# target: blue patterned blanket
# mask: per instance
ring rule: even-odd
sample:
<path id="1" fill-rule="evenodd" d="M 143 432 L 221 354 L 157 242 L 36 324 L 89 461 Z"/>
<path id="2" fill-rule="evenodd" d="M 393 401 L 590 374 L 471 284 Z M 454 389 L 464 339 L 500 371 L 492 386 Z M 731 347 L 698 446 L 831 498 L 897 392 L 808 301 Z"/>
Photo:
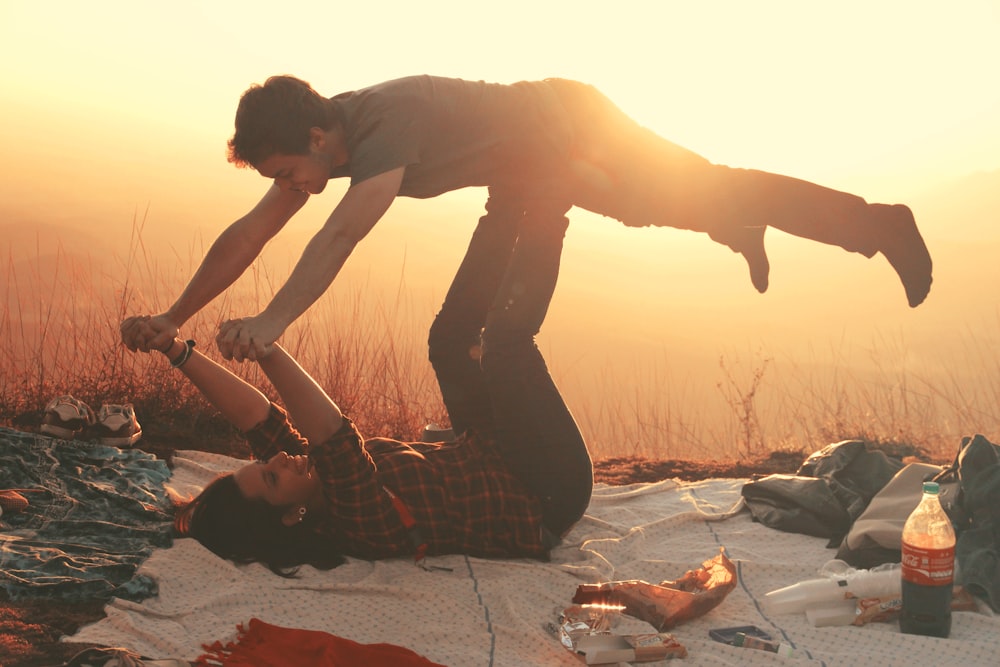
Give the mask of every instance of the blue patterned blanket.
<path id="1" fill-rule="evenodd" d="M 0 489 L 16 489 L 30 501 L 26 511 L 0 516 L 0 586 L 14 599 L 41 597 L 78 600 L 117 597 L 137 601 L 156 594 L 156 585 L 150 578 L 135 575 L 136 569 L 155 547 L 171 546 L 171 508 L 163 484 L 172 475 L 165 462 L 139 450 L 125 450 L 86 442 L 61 440 L 0 427 Z"/>

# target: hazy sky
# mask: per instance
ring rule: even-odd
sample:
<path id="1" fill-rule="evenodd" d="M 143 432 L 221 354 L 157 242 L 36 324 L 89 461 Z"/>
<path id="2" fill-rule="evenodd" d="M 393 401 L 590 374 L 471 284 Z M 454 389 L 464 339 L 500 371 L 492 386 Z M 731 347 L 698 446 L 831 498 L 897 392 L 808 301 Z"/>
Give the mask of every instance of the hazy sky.
<path id="1" fill-rule="evenodd" d="M 296 73 L 327 95 L 415 72 L 507 82 L 549 76 L 577 78 L 597 85 L 645 125 L 717 162 L 789 173 L 876 199 L 901 199 L 931 179 L 938 181 L 1000 166 L 1000 87 L 993 82 L 1000 59 L 1000 4 L 996 0 L 917 3 L 911 1 L 849 0 L 821 3 L 781 0 L 698 2 L 659 0 L 594 3 L 558 0 L 513 0 L 487 5 L 463 0 L 265 3 L 251 0 L 159 3 L 109 0 L 90 2 L 44 1 L 0 3 L 0 97 L 3 201 L 56 201 L 62 196 L 131 207 L 164 198 L 162 192 L 205 198 L 250 179 L 224 163 L 224 149 L 238 96 L 249 85 L 275 73 Z"/>
<path id="2" fill-rule="evenodd" d="M 241 91 L 275 73 L 295 74 L 329 95 L 410 74 L 426 73 L 503 82 L 558 76 L 595 83 L 638 121 L 715 162 L 788 174 L 884 202 L 913 202 L 937 187 L 981 171 L 1000 171 L 1000 1 L 968 0 L 932 3 L 909 0 L 773 0 L 677 1 L 504 0 L 490 4 L 458 0 L 263 3 L 255 0 L 0 1 L 0 224 L 38 222 L 128 240 L 131 219 L 150 216 L 143 242 L 199 261 L 209 240 L 256 202 L 268 183 L 225 162 L 225 145 Z M 566 242 L 560 291 L 547 322 L 570 391 L 588 393 L 583 359 L 596 357 L 596 382 L 604 383 L 600 353 L 623 350 L 666 357 L 673 363 L 692 358 L 692 374 L 714 392 L 716 359 L 734 346 L 765 341 L 770 350 L 832 349 L 840 364 L 895 368 L 920 355 L 947 366 L 949 357 L 938 348 L 955 331 L 995 331 L 1000 317 L 990 284 L 996 284 L 995 254 L 981 242 L 996 235 L 995 210 L 965 209 L 920 210 L 917 217 L 929 242 L 965 229 L 969 247 L 934 243 L 935 285 L 928 303 L 911 312 L 888 264 L 769 233 L 773 287 L 762 297 L 750 287 L 742 261 L 696 235 L 621 228 L 578 213 Z M 392 283 L 429 279 L 433 294 L 419 320 L 429 322 L 482 208 L 483 193 L 474 190 L 428 202 L 399 202 L 354 255 L 346 270 L 379 272 Z M 282 236 L 302 244 L 331 211 L 345 185 L 338 182 L 299 213 Z M 872 339 L 895 341 L 897 330 L 907 336 L 899 364 L 868 352 Z M 51 235 L 40 235 L 20 244 L 51 251 Z M 167 306 L 170 295 L 138 305 L 151 310 Z M 86 237 L 72 238 L 75 250 L 94 251 Z M 792 365 L 809 368 L 811 357 L 800 354 Z M 287 273 L 288 260 L 268 271 Z M 980 245 L 988 260 L 971 257 Z"/>

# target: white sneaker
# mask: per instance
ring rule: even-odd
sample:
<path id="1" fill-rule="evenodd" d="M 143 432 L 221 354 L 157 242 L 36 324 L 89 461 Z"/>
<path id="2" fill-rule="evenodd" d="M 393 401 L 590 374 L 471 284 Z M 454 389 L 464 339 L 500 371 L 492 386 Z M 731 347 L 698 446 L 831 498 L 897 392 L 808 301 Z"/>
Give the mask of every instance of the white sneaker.
<path id="1" fill-rule="evenodd" d="M 421 441 L 429 443 L 451 441 L 455 439 L 455 435 L 453 429 L 444 427 L 434 423 L 426 425 L 423 430 Z"/>
<path id="2" fill-rule="evenodd" d="M 46 407 L 44 416 L 40 428 L 42 433 L 65 439 L 73 439 L 82 433 L 84 429 L 95 422 L 94 412 L 86 403 L 77 399 L 70 395 L 65 395 L 54 398 Z"/>
<path id="3" fill-rule="evenodd" d="M 129 404 L 118 405 L 114 404 L 103 404 L 99 411 L 94 431 L 100 443 L 108 446 L 127 447 L 132 445 L 142 437 L 141 427 L 136 418 L 133 406 Z"/>

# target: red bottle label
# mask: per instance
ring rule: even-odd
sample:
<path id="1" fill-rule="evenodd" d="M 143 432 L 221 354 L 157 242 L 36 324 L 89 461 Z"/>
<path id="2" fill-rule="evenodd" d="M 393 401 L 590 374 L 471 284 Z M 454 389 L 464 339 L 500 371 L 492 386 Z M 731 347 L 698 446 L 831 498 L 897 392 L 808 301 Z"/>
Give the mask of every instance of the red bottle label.
<path id="1" fill-rule="evenodd" d="M 940 549 L 918 547 L 903 541 L 902 548 L 902 578 L 906 581 L 923 586 L 944 586 L 953 584 L 954 552 L 954 546 Z"/>

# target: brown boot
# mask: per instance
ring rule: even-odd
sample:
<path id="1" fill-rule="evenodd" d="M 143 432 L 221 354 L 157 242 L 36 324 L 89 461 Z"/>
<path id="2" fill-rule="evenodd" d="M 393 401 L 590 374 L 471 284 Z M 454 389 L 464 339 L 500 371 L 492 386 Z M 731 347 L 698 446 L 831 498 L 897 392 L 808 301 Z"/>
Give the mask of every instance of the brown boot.
<path id="1" fill-rule="evenodd" d="M 767 227 L 746 227 L 746 243 L 739 249 L 748 263 L 752 283 L 759 293 L 763 293 L 767 290 L 769 283 L 769 262 L 764 245 L 764 233 Z"/>
<path id="2" fill-rule="evenodd" d="M 912 212 L 904 205 L 871 204 L 870 209 L 875 215 L 873 219 L 875 234 L 876 249 L 883 254 L 897 273 L 904 286 L 910 307 L 915 307 L 922 303 L 928 294 L 932 283 L 932 261 L 927 248 L 917 227 Z"/>
<path id="3" fill-rule="evenodd" d="M 763 293 L 767 290 L 769 283 L 769 264 L 764 245 L 764 234 L 766 226 L 741 226 L 726 229 L 724 233 L 710 230 L 709 234 L 712 239 L 729 247 L 735 252 L 742 254 L 747 262 L 750 273 L 751 281 L 757 291 Z"/>

